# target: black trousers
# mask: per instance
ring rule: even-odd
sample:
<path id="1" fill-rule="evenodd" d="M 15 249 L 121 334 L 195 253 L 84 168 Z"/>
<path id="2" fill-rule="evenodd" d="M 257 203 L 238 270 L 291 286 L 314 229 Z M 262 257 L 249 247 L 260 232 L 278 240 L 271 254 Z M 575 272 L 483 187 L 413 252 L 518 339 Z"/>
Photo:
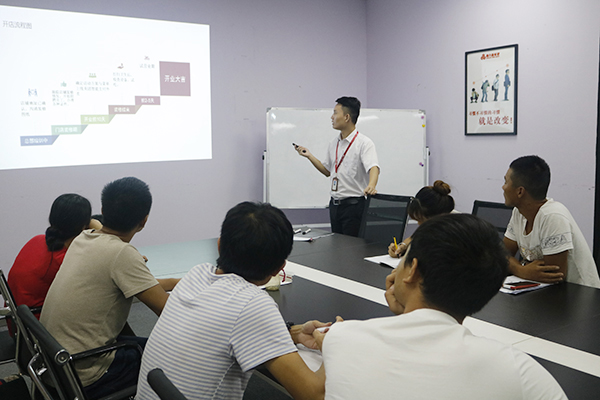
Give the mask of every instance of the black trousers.
<path id="1" fill-rule="evenodd" d="M 335 204 L 333 199 L 330 199 L 329 208 L 330 220 L 332 232 L 357 237 L 360 229 L 360 226 L 364 210 L 366 199 L 362 197 L 353 197 L 344 199 L 339 201 L 339 204 Z"/>
<path id="2" fill-rule="evenodd" d="M 97 381 L 88 386 L 84 387 L 85 394 L 90 398 L 97 398 L 106 396 L 117 391 L 122 390 L 137 384 L 141 363 L 141 356 L 138 350 L 130 347 L 122 347 L 117 350 L 113 361 L 104 375 Z M 144 348 L 148 339 L 142 337 L 118 336 L 116 341 L 135 341 L 140 347 Z"/>

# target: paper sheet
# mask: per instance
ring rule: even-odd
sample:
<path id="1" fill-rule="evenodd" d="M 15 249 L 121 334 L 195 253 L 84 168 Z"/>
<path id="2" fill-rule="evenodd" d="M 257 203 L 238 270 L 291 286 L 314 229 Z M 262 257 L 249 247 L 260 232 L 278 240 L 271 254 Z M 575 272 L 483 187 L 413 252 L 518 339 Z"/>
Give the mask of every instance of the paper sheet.
<path id="1" fill-rule="evenodd" d="M 513 275 L 509 275 L 505 280 L 503 285 L 500 289 L 500 292 L 515 295 L 521 293 L 538 290 L 551 285 L 552 284 L 540 283 L 542 282 L 531 281 L 537 283 L 537 286 L 522 288 L 524 289 L 519 289 L 511 290 L 508 286 L 512 283 L 525 281 L 529 281 L 518 277 Z"/>
<path id="2" fill-rule="evenodd" d="M 367 261 L 382 265 L 387 266 L 391 268 L 395 268 L 398 266 L 400 259 L 398 258 L 394 258 L 386 254 L 386 255 L 367 257 L 363 258 Z"/>

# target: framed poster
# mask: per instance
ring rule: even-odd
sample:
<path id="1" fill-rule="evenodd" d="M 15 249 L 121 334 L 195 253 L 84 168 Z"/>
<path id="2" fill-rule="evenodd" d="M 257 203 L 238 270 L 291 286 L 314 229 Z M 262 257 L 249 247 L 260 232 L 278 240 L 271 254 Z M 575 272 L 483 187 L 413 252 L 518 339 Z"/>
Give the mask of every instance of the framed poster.
<path id="1" fill-rule="evenodd" d="M 473 51 L 465 53 L 465 135 L 517 135 L 517 126 L 518 44 Z"/>

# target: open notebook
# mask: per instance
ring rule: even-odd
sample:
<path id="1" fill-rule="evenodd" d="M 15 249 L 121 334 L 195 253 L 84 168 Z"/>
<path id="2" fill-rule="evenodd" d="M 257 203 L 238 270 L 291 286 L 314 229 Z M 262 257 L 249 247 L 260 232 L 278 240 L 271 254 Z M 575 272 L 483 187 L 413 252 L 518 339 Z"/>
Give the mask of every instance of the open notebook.
<path id="1" fill-rule="evenodd" d="M 387 266 L 391 268 L 396 268 L 401 260 L 398 258 L 393 258 L 387 254 L 385 255 L 369 257 L 365 257 L 365 260 L 371 262 L 382 265 Z"/>

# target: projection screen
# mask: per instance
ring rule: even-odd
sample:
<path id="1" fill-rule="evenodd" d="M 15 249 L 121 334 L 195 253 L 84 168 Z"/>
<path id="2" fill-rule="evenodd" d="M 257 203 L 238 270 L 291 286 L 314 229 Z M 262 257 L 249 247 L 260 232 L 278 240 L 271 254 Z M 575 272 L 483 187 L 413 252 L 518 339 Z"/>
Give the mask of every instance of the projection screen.
<path id="1" fill-rule="evenodd" d="M 0 41 L 1 45 L 0 86 L 0 169 L 14 169 L 80 165 L 210 159 L 212 155 L 211 128 L 210 47 L 208 25 L 4 6 L 0 6 Z"/>

